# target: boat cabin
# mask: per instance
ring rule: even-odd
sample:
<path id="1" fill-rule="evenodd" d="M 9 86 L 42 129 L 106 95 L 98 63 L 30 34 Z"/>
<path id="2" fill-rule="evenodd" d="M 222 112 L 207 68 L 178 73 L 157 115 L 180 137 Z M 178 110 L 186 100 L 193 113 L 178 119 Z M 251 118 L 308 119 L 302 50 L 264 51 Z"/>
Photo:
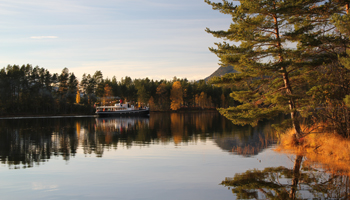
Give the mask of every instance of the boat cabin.
<path id="1" fill-rule="evenodd" d="M 96 111 L 99 112 L 108 112 L 117 111 L 130 110 L 134 110 L 134 106 L 132 105 L 128 102 L 124 103 L 126 104 L 120 104 L 122 103 L 116 104 L 113 106 L 100 106 L 96 108 Z"/>

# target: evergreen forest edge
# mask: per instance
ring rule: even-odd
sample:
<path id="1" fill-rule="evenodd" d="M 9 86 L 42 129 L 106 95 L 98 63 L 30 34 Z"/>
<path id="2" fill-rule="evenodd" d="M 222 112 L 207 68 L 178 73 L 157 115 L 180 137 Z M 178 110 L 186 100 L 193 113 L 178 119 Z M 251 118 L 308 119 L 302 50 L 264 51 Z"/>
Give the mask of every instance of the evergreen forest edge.
<path id="1" fill-rule="evenodd" d="M 0 70 L 0 115 L 4 116 L 19 115 L 42 115 L 87 114 L 94 114 L 96 105 L 107 105 L 118 103 L 120 98 L 124 102 L 130 102 L 138 106 L 150 106 L 151 111 L 191 110 L 214 109 L 220 107 L 227 107 L 233 104 L 233 100 L 230 100 L 229 95 L 232 91 L 229 87 L 223 87 L 219 88 L 207 83 L 203 80 L 197 81 L 189 81 L 186 79 L 179 79 L 175 77 L 171 80 L 165 80 L 155 81 L 148 78 L 140 79 L 133 79 L 127 76 L 118 81 L 114 75 L 112 79 L 104 78 L 101 71 L 96 71 L 93 75 L 87 74 L 83 74 L 80 83 L 72 71 L 70 73 L 68 68 L 64 68 L 60 74 L 56 73 L 52 74 L 46 69 L 28 64 L 23 66 L 15 65 L 9 65 Z"/>

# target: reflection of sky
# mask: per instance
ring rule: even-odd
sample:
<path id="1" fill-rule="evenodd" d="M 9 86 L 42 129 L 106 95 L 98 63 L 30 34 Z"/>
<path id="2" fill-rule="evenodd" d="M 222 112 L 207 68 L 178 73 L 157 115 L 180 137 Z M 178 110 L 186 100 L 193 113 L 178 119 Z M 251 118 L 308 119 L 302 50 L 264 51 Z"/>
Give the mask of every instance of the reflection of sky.
<path id="1" fill-rule="evenodd" d="M 50 199 L 168 199 L 233 199 L 232 192 L 219 184 L 226 177 L 233 177 L 235 173 L 240 173 L 253 168 L 262 169 L 266 167 L 285 165 L 292 167 L 292 163 L 286 155 L 278 154 L 269 149 L 254 157 L 248 158 L 229 154 L 218 147 L 208 138 L 206 142 L 201 141 L 183 144 L 153 144 L 149 146 L 134 146 L 128 147 L 120 145 L 115 149 L 105 150 L 101 159 L 94 154 L 84 154 L 80 146 L 75 157 L 66 162 L 60 157 L 56 157 L 47 162 L 28 169 L 12 170 L 5 166 L 0 167 L 0 189 L 3 199 Z"/>

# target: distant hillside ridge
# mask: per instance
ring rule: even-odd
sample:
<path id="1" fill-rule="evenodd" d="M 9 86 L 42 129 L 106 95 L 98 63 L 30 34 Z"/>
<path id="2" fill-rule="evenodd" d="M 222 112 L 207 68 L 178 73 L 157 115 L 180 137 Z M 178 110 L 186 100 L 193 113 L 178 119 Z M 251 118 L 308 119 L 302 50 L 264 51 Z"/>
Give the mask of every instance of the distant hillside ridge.
<path id="1" fill-rule="evenodd" d="M 238 72 L 232 67 L 234 66 L 228 66 L 226 67 L 220 66 L 216 71 L 209 76 L 204 79 L 207 82 L 208 81 L 213 77 L 220 77 L 228 73 L 234 73 Z"/>

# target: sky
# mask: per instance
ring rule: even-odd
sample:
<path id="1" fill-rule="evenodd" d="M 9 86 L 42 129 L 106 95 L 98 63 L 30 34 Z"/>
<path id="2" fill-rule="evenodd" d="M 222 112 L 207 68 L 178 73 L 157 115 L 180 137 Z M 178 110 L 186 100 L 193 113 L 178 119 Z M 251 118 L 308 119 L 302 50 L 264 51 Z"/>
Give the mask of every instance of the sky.
<path id="1" fill-rule="evenodd" d="M 165 79 L 170 80 L 175 76 L 179 78 L 186 78 L 190 80 L 198 80 L 207 77 L 219 67 L 219 60 L 216 55 L 210 52 L 208 47 L 215 47 L 214 43 L 220 40 L 205 32 L 206 27 L 215 30 L 227 30 L 231 21 L 230 17 L 214 10 L 202 0 L 29 0 L 0 0 L 0 68 L 15 64 L 18 65 L 29 64 L 47 69 L 52 73 L 61 73 L 62 69 L 66 67 L 80 79 L 84 73 L 93 75 L 98 69 L 102 72 L 104 78 L 116 76 L 118 81 L 123 77 L 128 76 L 132 78 L 148 78 L 156 80 Z"/>

